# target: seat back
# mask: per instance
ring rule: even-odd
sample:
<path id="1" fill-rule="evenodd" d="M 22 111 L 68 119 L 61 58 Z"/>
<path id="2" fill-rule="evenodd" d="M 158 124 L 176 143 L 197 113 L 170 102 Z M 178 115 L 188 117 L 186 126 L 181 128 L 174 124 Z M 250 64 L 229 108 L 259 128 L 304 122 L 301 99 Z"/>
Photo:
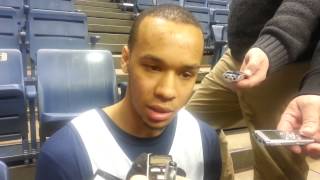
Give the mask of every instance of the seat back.
<path id="1" fill-rule="evenodd" d="M 0 0 L 0 6 L 11 7 L 15 8 L 19 9 L 17 8 L 22 8 L 24 4 L 24 0 Z"/>
<path id="2" fill-rule="evenodd" d="M 223 55 L 227 48 L 227 42 L 228 44 L 227 35 L 227 31 L 228 27 L 227 24 L 215 24 L 217 25 L 212 25 L 213 36 L 214 50 L 214 55 L 212 61 L 212 66 L 216 63 L 217 63 L 221 56 Z"/>
<path id="3" fill-rule="evenodd" d="M 205 7 L 186 7 L 193 15 L 198 21 L 202 27 L 203 32 L 205 39 L 211 38 L 210 37 L 211 34 L 210 29 L 210 9 Z"/>
<path id="4" fill-rule="evenodd" d="M 16 10 L 17 22 L 21 30 L 22 28 L 25 24 L 25 20 L 24 5 L 24 0 L 0 0 L 0 6 L 7 7 L 11 7 L 15 9 Z"/>
<path id="5" fill-rule="evenodd" d="M 152 7 L 156 4 L 153 2 L 157 2 L 154 0 L 137 0 L 137 7 L 139 11 L 143 11 L 144 10 Z"/>
<path id="6" fill-rule="evenodd" d="M 0 161 L 0 180 L 9 180 L 8 169 L 6 164 L 2 161 Z"/>
<path id="7" fill-rule="evenodd" d="M 66 11 L 74 11 L 74 0 L 28 0 L 29 5 L 31 9 L 44 9 L 49 10 Z"/>
<path id="8" fill-rule="evenodd" d="M 223 24 L 217 24 L 219 25 L 215 24 L 217 25 L 212 25 L 212 29 L 214 37 L 214 40 L 219 41 L 227 41 L 227 30 L 228 26 Z"/>
<path id="9" fill-rule="evenodd" d="M 212 9 L 228 9 L 228 3 L 227 1 L 215 0 L 209 0 L 208 3 L 208 7 Z"/>
<path id="10" fill-rule="evenodd" d="M 183 0 L 157 0 L 157 5 L 166 4 L 172 4 L 176 5 L 183 6 Z"/>
<path id="11" fill-rule="evenodd" d="M 40 121 L 44 113 L 53 113 L 57 114 L 74 113 L 79 113 L 90 109 L 113 104 L 117 99 L 115 74 L 111 52 L 104 50 L 68 50 L 40 49 L 37 55 L 37 78 Z"/>
<path id="12" fill-rule="evenodd" d="M 11 49 L 0 49 L 0 139 L 16 139 L 20 137 L 27 140 L 27 125 L 25 103 L 25 94 L 23 76 L 22 59 L 21 54 L 19 50 Z"/>
<path id="13" fill-rule="evenodd" d="M 15 84 L 23 84 L 23 80 L 22 67 L 21 53 L 17 50 L 11 49 L 13 50 L 7 49 L 0 49 L 0 75 L 1 73 L 0 80 L 0 85 Z"/>
<path id="14" fill-rule="evenodd" d="M 189 6 L 202 7 L 207 7 L 207 0 L 184 0 L 184 4 L 187 8 Z"/>
<path id="15" fill-rule="evenodd" d="M 19 40 L 18 31 L 19 29 L 17 15 L 17 11 L 14 9 L 10 7 L 0 7 L 0 48 L 3 48 L 8 49 L 6 48 L 18 49 L 19 47 Z"/>
<path id="16" fill-rule="evenodd" d="M 228 22 L 229 10 L 225 9 L 217 9 L 212 11 L 212 16 L 211 21 L 212 19 L 212 24 L 227 24 Z"/>
<path id="17" fill-rule="evenodd" d="M 88 34 L 87 19 L 85 14 L 83 13 L 46 10 L 32 9 L 29 15 L 28 32 L 28 36 L 30 43 L 30 55 L 33 60 L 36 60 L 36 54 L 39 49 L 89 49 L 88 38 Z"/>

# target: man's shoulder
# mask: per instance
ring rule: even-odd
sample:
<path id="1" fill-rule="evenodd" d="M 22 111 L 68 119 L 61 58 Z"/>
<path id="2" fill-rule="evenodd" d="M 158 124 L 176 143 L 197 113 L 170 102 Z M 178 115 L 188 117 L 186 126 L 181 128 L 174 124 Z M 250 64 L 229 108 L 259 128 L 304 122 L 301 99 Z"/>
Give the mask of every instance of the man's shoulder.
<path id="1" fill-rule="evenodd" d="M 79 180 L 84 179 L 88 179 L 82 177 L 89 177 L 91 172 L 90 173 L 91 164 L 85 149 L 79 136 L 71 123 L 70 123 L 65 126 L 59 130 L 45 142 L 41 149 L 38 162 L 37 169 L 37 179 L 68 179 L 72 180 L 75 179 Z"/>
<path id="2" fill-rule="evenodd" d="M 76 131 L 73 126 L 70 123 L 65 126 L 52 135 L 44 144 L 41 149 L 41 152 L 45 153 L 45 154 L 50 156 L 57 157 L 64 156 L 69 153 L 73 153 L 70 150 L 74 149 L 74 146 L 80 142 L 79 136 L 78 136 Z"/>

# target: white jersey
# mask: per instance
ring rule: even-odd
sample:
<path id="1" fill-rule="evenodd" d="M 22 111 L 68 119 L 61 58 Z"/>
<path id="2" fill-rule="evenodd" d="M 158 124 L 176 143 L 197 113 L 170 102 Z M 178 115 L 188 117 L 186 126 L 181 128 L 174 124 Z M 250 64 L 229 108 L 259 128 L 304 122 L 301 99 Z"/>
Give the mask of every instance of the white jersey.
<path id="1" fill-rule="evenodd" d="M 103 119 L 99 113 L 95 110 L 91 110 L 84 113 L 71 122 L 78 132 L 88 153 L 94 175 L 98 168 L 124 180 L 131 167 L 132 162 L 124 152 L 119 145 L 108 128 L 105 124 Z M 198 180 L 203 179 L 204 173 L 204 165 L 203 152 L 200 128 L 197 121 L 190 113 L 183 109 L 178 112 L 177 119 L 177 124 L 173 141 L 169 153 L 180 168 L 184 169 L 187 174 L 187 178 L 193 180 Z M 98 180 L 99 177 L 95 178 Z"/>

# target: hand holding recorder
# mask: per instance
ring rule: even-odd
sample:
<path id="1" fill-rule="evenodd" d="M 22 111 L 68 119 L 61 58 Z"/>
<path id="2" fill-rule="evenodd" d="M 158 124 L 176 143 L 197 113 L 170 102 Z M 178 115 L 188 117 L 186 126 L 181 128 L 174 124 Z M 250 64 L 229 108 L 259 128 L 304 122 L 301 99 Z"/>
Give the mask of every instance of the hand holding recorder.
<path id="1" fill-rule="evenodd" d="M 236 87 L 241 88 L 250 88 L 254 87 L 258 85 L 266 79 L 267 73 L 269 66 L 269 60 L 265 52 L 258 48 L 251 48 L 247 53 L 241 66 L 240 71 L 247 75 L 247 78 L 244 79 L 235 83 Z"/>
<path id="2" fill-rule="evenodd" d="M 278 129 L 288 131 L 298 130 L 301 135 L 311 138 L 315 140 L 315 142 L 304 146 L 294 146 L 290 147 L 290 150 L 296 153 L 303 153 L 310 156 L 314 158 L 320 158 L 320 99 L 320 95 L 300 95 L 291 101 L 282 115 L 280 121 L 278 125 Z"/>

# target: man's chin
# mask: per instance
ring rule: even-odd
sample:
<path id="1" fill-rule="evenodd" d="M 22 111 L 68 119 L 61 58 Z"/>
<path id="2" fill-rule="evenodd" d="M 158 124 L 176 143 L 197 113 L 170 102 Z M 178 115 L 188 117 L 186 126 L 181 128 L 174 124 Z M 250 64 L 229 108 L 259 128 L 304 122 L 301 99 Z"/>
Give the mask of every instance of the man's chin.
<path id="1" fill-rule="evenodd" d="M 146 126 L 151 130 L 157 131 L 161 131 L 165 129 L 168 125 L 167 123 L 165 124 L 160 124 L 162 125 L 158 124 L 151 124 L 145 123 Z"/>

